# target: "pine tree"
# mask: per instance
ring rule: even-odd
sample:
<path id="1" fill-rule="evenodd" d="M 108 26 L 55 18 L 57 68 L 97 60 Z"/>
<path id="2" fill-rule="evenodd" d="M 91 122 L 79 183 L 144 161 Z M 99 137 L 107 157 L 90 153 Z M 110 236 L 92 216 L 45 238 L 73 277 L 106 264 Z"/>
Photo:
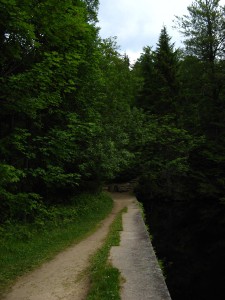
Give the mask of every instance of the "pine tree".
<path id="1" fill-rule="evenodd" d="M 165 26 L 163 26 L 155 52 L 155 57 L 154 64 L 156 73 L 157 83 L 157 93 L 156 93 L 158 108 L 158 113 L 166 114 L 169 113 L 175 113 L 176 102 L 177 98 L 176 97 L 178 93 L 177 70 L 178 68 L 177 51 L 174 51 L 174 44 L 171 43 L 171 38 L 168 34 Z"/>
<path id="2" fill-rule="evenodd" d="M 150 47 L 145 47 L 144 52 L 136 64 L 135 68 L 137 68 L 142 79 L 142 83 L 139 94 L 137 98 L 137 104 L 145 110 L 157 115 L 164 115 L 174 113 L 176 112 L 176 97 L 178 93 L 177 74 L 178 65 L 177 56 L 177 51 L 173 50 L 174 45 L 170 41 L 171 39 L 168 34 L 165 25 L 161 31 L 159 39 L 156 50 L 152 51 Z"/>
<path id="3" fill-rule="evenodd" d="M 138 60 L 135 64 L 133 70 L 136 75 L 136 76 L 140 78 L 139 83 L 139 92 L 136 100 L 137 106 L 147 111 L 153 112 L 153 107 L 155 100 L 155 96 L 156 82 L 154 66 L 153 57 L 154 55 L 152 49 L 149 47 L 143 47 L 143 52 Z"/>

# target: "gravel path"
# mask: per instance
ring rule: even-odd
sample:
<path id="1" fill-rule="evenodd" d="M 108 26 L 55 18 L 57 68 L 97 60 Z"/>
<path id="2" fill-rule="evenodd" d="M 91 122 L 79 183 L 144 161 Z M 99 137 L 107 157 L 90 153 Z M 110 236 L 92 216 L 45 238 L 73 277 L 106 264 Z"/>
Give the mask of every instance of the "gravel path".
<path id="1" fill-rule="evenodd" d="M 89 279 L 86 271 L 89 265 L 89 259 L 91 255 L 95 253 L 98 248 L 100 248 L 108 232 L 110 226 L 114 219 L 116 214 L 123 208 L 133 202 L 134 197 L 127 194 L 120 193 L 113 194 L 114 204 L 113 212 L 101 223 L 101 225 L 95 233 L 79 243 L 72 246 L 60 253 L 53 259 L 32 272 L 18 279 L 18 280 L 4 299 L 7 300 L 70 300 L 81 300 L 86 298 L 89 286 Z"/>

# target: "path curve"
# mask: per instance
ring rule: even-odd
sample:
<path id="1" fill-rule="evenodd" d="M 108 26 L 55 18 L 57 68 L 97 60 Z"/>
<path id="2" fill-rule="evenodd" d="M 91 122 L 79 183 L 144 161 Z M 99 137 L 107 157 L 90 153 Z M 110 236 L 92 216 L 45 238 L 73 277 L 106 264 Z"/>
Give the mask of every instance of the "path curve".
<path id="1" fill-rule="evenodd" d="M 72 246 L 60 253 L 53 259 L 30 273 L 21 277 L 12 288 L 10 292 L 4 297 L 4 300 L 81 300 L 85 299 L 90 285 L 89 277 L 85 275 L 85 271 L 89 265 L 89 259 L 101 246 L 109 231 L 109 227 L 112 223 L 117 213 L 123 208 L 127 206 L 135 200 L 134 196 L 124 193 L 113 193 L 112 195 L 114 202 L 113 210 L 107 218 L 101 222 L 100 228 L 93 234 L 79 243 Z"/>

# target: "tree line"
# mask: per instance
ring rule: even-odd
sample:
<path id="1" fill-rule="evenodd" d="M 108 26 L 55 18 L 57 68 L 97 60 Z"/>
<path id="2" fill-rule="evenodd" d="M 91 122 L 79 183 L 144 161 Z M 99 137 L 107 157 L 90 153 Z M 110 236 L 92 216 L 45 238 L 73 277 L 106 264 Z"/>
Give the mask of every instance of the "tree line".
<path id="1" fill-rule="evenodd" d="M 210 234 L 214 237 L 209 248 L 209 253 L 221 259 L 225 249 L 223 234 L 225 194 L 225 121 L 225 7 L 221 5 L 219 0 L 195 0 L 187 9 L 187 15 L 176 18 L 176 26 L 184 36 L 184 49 L 176 49 L 164 25 L 161 31 L 156 48 L 145 46 L 138 60 L 132 66 L 127 55 L 121 55 L 115 38 L 100 39 L 98 24 L 98 0 L 67 0 L 62 2 L 54 0 L 0 0 L 0 7 L 0 152 L 0 224 L 7 221 L 32 222 L 43 208 L 60 203 L 69 203 L 71 197 L 84 191 L 97 192 L 104 183 L 114 180 L 129 180 L 138 177 L 139 183 L 135 193 L 153 209 L 161 201 L 171 208 L 177 202 L 181 211 L 186 207 L 194 207 L 193 211 L 198 211 L 197 218 L 211 230 Z"/>
<path id="2" fill-rule="evenodd" d="M 167 283 L 171 293 L 172 299 L 193 300 L 222 299 L 225 291 L 223 283 L 225 279 L 224 275 L 225 231 L 224 227 L 225 217 L 225 167 L 224 163 L 225 135 L 224 119 L 225 97 L 225 6 L 220 5 L 220 0 L 195 0 L 188 8 L 187 15 L 176 18 L 176 25 L 184 37 L 184 49 L 175 49 L 165 27 L 162 29 L 156 49 L 153 51 L 151 47 L 145 47 L 142 55 L 135 65 L 133 71 L 137 73 L 141 79 L 136 99 L 136 105 L 142 109 L 148 119 L 147 124 L 151 127 L 141 151 L 140 178 L 136 194 L 144 202 L 154 245 L 159 258 L 164 262 Z"/>
<path id="3" fill-rule="evenodd" d="M 97 190 L 105 180 L 111 179 L 122 169 L 128 166 L 133 159 L 133 155 L 128 149 L 131 132 L 134 128 L 136 113 L 131 110 L 134 94 L 128 57 L 119 55 L 115 39 L 110 38 L 103 40 L 98 36 L 97 17 L 98 1 L 69 0 L 61 2 L 53 0 L 45 1 L 33 1 L 0 0 L 0 42 L 1 46 L 0 63 L 0 99 L 1 103 L 0 118 L 0 208 L 1 222 L 11 219 L 23 220 L 32 220 L 42 204 L 49 205 L 61 202 L 67 202 L 73 195 L 85 190 Z"/>
<path id="4" fill-rule="evenodd" d="M 220 6 L 218 1 L 195 1 L 188 8 L 189 15 L 182 17 L 177 17 L 177 25 L 183 34 L 185 47 L 182 51 L 174 49 L 165 27 L 162 29 L 156 50 L 152 51 L 150 47 L 144 48 L 144 52 L 134 67 L 134 71 L 138 72 L 143 78 L 141 87 L 137 96 L 137 106 L 141 107 L 148 115 L 156 117 L 157 121 L 173 127 L 165 133 L 164 139 L 162 133 L 158 135 L 157 146 L 161 145 L 150 158 L 149 163 L 154 165 L 158 173 L 153 184 L 155 188 L 159 187 L 160 192 L 156 190 L 156 194 L 164 193 L 163 197 L 169 198 L 171 194 L 173 199 L 185 199 L 184 190 L 188 199 L 193 198 L 214 198 L 224 202 L 224 165 L 223 153 L 224 143 L 224 78 L 224 59 L 225 49 L 224 36 L 225 32 L 224 27 L 225 22 L 224 7 Z M 159 160 L 162 164 L 155 165 L 157 155 L 164 155 L 165 161 Z M 146 166 L 146 172 L 150 171 L 152 167 Z"/>

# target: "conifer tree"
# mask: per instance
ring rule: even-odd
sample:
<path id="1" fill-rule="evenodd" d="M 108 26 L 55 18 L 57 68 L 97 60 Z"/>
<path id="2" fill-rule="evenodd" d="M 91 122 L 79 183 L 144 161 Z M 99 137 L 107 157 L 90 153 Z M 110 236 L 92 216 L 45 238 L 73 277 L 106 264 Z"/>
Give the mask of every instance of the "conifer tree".
<path id="1" fill-rule="evenodd" d="M 135 64 L 134 68 L 134 72 L 136 76 L 140 78 L 139 83 L 139 88 L 138 86 L 139 91 L 136 102 L 138 107 L 139 107 L 147 111 L 153 112 L 152 108 L 155 101 L 155 88 L 156 90 L 155 74 L 153 58 L 154 55 L 152 49 L 149 47 L 143 47 L 143 52 L 138 60 Z"/>
<path id="2" fill-rule="evenodd" d="M 169 113 L 175 113 L 175 109 L 178 91 L 177 74 L 178 65 L 177 56 L 177 51 L 174 51 L 174 44 L 171 43 L 171 38 L 168 34 L 165 26 L 163 26 L 155 52 L 155 58 L 154 62 L 156 74 L 157 82 L 158 84 L 156 93 L 158 108 L 158 113 L 166 114 Z"/>
<path id="3" fill-rule="evenodd" d="M 145 47 L 144 52 L 136 64 L 135 68 L 139 69 L 140 76 L 142 77 L 142 85 L 139 94 L 137 98 L 137 104 L 145 110 L 157 115 L 164 115 L 172 113 L 175 113 L 175 107 L 176 97 L 178 93 L 177 74 L 178 63 L 177 60 L 177 51 L 174 51 L 174 45 L 170 41 L 171 39 L 168 34 L 165 25 L 161 31 L 159 39 L 156 50 L 152 51 L 150 47 Z"/>

